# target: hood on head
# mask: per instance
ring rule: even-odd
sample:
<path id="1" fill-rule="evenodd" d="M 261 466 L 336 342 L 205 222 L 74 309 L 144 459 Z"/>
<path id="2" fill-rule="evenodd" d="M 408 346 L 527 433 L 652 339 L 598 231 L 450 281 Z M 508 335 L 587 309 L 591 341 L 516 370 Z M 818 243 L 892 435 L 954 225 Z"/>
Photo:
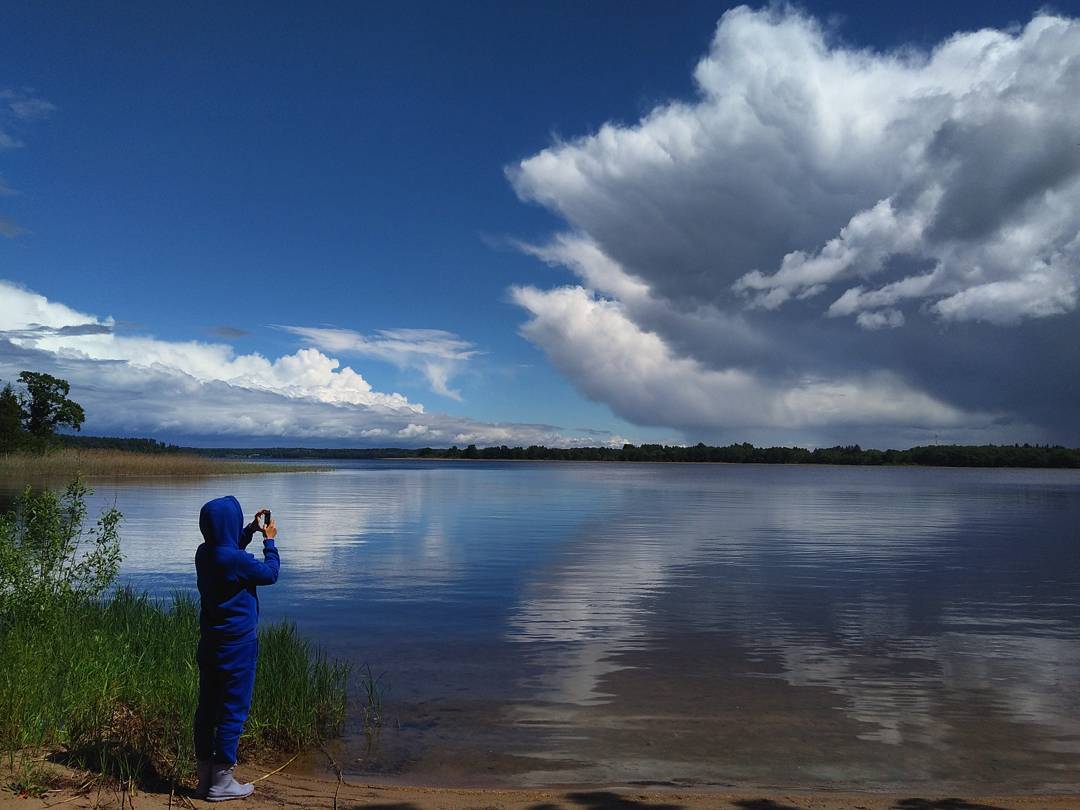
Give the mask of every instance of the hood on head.
<path id="1" fill-rule="evenodd" d="M 243 513 L 240 505 L 236 498 L 230 495 L 211 500 L 202 506 L 199 522 L 200 528 L 206 544 L 213 545 L 238 547 L 243 525 Z"/>

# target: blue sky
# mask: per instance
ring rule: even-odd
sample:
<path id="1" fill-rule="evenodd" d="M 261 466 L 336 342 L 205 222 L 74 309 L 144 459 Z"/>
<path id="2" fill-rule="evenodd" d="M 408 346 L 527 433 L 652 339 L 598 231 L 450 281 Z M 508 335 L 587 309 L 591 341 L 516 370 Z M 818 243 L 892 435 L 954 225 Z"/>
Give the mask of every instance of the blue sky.
<path id="1" fill-rule="evenodd" d="M 676 249 L 654 255 L 634 241 L 646 224 L 629 211 L 593 212 L 667 186 L 661 176 L 621 189 L 614 180 L 642 167 L 617 165 L 625 148 L 597 158 L 615 172 L 586 178 L 591 190 L 561 185 L 559 161 L 593 160 L 586 140 L 608 125 L 633 133 L 654 110 L 703 103 L 694 67 L 712 52 L 725 70 L 736 70 L 714 37 L 727 6 L 713 3 L 475 3 L 154 5 L 11 2 L 0 27 L 0 91 L 10 108 L 0 122 L 9 142 L 0 152 L 0 213 L 11 236 L 0 238 L 0 279 L 104 324 L 117 336 L 229 345 L 237 357 L 256 353 L 272 361 L 310 345 L 356 370 L 375 392 L 397 392 L 426 411 L 481 424 L 541 424 L 552 438 L 581 427 L 609 431 L 616 439 L 911 442 L 934 436 L 1071 440 L 1067 419 L 1017 395 L 1022 379 L 951 392 L 935 343 L 948 345 L 962 365 L 985 340 L 1047 357 L 1075 327 L 1075 293 L 1059 288 L 1052 301 L 1008 312 L 939 308 L 923 330 L 909 310 L 858 308 L 859 322 L 815 319 L 813 360 L 789 358 L 795 387 L 771 387 L 782 371 L 741 354 L 713 357 L 718 332 L 699 340 L 673 314 L 711 307 L 704 330 L 736 316 L 760 331 L 812 328 L 778 320 L 798 305 L 755 305 L 747 292 L 777 290 L 771 281 L 736 284 L 751 270 L 766 278 L 780 265 L 725 269 L 722 298 L 692 280 L 713 270 Z M 822 4 L 727 18 L 732 35 L 748 36 L 755 20 L 779 37 L 785 18 L 816 29 L 832 52 L 931 50 L 955 32 L 992 27 L 1017 40 L 1018 59 L 1072 44 L 1020 38 L 1038 4 Z M 150 413 L 103 417 L 91 408 L 88 431 L 161 435 L 211 443 L 303 438 L 350 443 L 448 443 L 470 431 L 354 433 L 303 427 L 315 414 L 269 427 L 200 429 Z M 759 424 L 742 412 L 665 405 L 665 394 L 629 395 L 598 368 L 678 393 L 715 374 L 751 373 L 766 399 L 793 402 Z M 538 251 L 561 233 L 583 237 L 671 309 L 666 317 L 644 314 L 562 254 Z M 844 192 L 859 201 L 795 238 L 783 227 L 753 237 L 812 255 L 869 203 L 915 193 L 884 177 L 875 187 Z M 626 320 L 605 321 L 615 307 L 640 334 L 660 336 L 663 368 L 683 367 L 690 381 L 630 368 L 602 347 Z M 79 347 L 54 337 L 51 343 L 23 337 L 9 345 L 3 377 L 22 362 L 56 363 L 69 371 Z M 423 354 L 402 345 L 433 335 L 398 332 L 393 349 L 370 347 L 379 330 L 444 330 L 459 356 L 431 371 Z M 556 318 L 552 290 L 579 288 L 604 306 L 587 314 L 589 335 Z M 836 409 L 826 400 L 842 388 L 845 400 L 909 402 L 909 412 L 886 415 L 879 404 L 832 420 L 806 417 L 799 409 Z M 691 220 L 699 210 L 724 219 L 721 201 L 688 196 L 650 200 Z M 328 327 L 364 335 L 366 349 L 352 353 L 314 330 Z M 959 100 L 947 119 L 911 139 L 926 145 L 968 114 Z M 891 267 L 942 258 L 926 245 L 895 251 Z M 863 355 L 860 343 L 885 331 L 906 336 Z M 225 383 L 255 393 L 252 405 L 274 391 L 230 376 Z M 709 388 L 698 397 L 746 398 L 746 389 Z M 141 391 L 136 360 L 126 359 L 132 393 Z M 785 58 L 781 39 L 772 38 L 764 60 Z M 46 322 L 12 314 L 6 330 Z M 527 162 L 545 151 L 556 156 L 549 169 Z M 1057 4 L 1060 19 L 1076 13 L 1076 4 Z M 1042 400 L 1075 390 L 1071 387 L 1042 390 Z M 523 304 L 522 288 L 546 295 Z M 788 188 L 821 179 L 794 175 Z M 307 389 L 293 398 L 328 401 Z M 978 381 L 997 373 L 980 366 Z"/>

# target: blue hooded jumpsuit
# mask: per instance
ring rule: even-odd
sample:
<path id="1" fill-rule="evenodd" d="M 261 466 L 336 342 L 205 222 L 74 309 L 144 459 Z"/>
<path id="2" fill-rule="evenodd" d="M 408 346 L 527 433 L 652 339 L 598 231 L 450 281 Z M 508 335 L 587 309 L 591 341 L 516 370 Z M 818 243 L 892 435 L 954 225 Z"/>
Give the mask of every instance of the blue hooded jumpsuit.
<path id="1" fill-rule="evenodd" d="M 273 584 L 279 576 L 279 553 L 272 539 L 264 539 L 263 562 L 244 550 L 251 540 L 255 529 L 245 530 L 240 504 L 232 495 L 206 502 L 200 513 L 200 527 L 204 540 L 195 554 L 198 586 L 201 599 L 200 634 L 197 656 L 200 674 L 199 702 L 194 721 L 194 745 L 197 759 L 232 765 L 236 763 L 238 742 L 250 708 L 258 651 L 257 626 L 259 608 L 256 586 Z"/>

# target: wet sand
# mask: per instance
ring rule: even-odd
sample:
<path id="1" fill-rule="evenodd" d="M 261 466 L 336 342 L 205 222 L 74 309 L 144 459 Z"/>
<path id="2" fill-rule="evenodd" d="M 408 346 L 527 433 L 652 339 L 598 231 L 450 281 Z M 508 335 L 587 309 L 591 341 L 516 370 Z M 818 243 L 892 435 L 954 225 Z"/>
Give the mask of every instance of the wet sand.
<path id="1" fill-rule="evenodd" d="M 1080 795 L 993 795 L 945 796 L 913 791 L 896 793 L 812 792 L 775 788 L 742 789 L 729 791 L 693 791 L 625 786 L 600 786 L 536 789 L 459 789 L 355 784 L 285 771 L 261 780 L 253 797 L 224 806 L 257 810 L 285 807 L 326 808 L 375 808 L 382 810 L 636 810 L 847 810 L 1053 810 L 1080 809 Z M 0 793 L 0 808 L 29 808 L 61 805 L 66 808 L 119 807 L 150 808 L 222 806 L 165 792 L 138 792 L 133 795 L 92 791 L 82 796 L 70 790 L 55 790 L 40 799 L 19 798 L 8 792 Z M 239 768 L 239 778 L 254 779 L 261 775 L 257 769 Z"/>
<path id="2" fill-rule="evenodd" d="M 743 786 L 719 789 L 687 788 L 660 784 L 568 785 L 534 788 L 454 787 L 364 782 L 357 778 L 338 777 L 325 762 L 323 771 L 313 771 L 307 754 L 282 763 L 264 761 L 237 766 L 237 778 L 256 783 L 255 795 L 223 806 L 257 810 L 286 807 L 321 808 L 371 808 L 375 810 L 893 810 L 1080 810 L 1080 793 L 941 792 L 918 789 L 895 791 L 822 790 L 764 786 Z M 0 810 L 62 806 L 66 808 L 194 808 L 222 806 L 195 798 L 189 787 L 137 790 L 133 793 L 106 787 L 76 788 L 88 784 L 86 774 L 49 761 L 42 765 L 52 774 L 55 788 L 40 797 L 17 796 L 6 787 L 0 791 Z"/>

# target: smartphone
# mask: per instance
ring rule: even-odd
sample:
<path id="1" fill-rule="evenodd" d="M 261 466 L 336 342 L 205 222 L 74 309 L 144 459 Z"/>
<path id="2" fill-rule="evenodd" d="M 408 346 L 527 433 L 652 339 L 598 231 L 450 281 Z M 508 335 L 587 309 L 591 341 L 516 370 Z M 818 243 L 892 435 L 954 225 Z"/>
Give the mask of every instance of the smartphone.
<path id="1" fill-rule="evenodd" d="M 264 527 L 270 524 L 271 520 L 271 513 L 268 509 L 264 514 L 263 521 L 263 525 Z"/>

